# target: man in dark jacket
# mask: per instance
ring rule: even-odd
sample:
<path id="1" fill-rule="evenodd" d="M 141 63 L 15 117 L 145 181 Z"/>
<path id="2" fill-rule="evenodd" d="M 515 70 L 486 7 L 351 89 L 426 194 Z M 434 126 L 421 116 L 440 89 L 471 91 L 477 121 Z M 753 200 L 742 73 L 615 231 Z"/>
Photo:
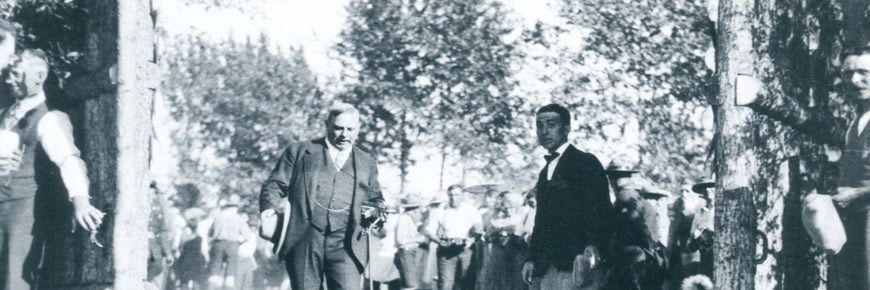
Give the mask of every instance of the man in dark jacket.
<path id="1" fill-rule="evenodd" d="M 557 104 L 550 104 L 539 109 L 536 118 L 536 130 L 539 143 L 550 153 L 544 157 L 548 162 L 539 175 L 536 186 L 538 209 L 531 238 L 529 254 L 523 269 L 523 278 L 537 289 L 573 289 L 572 268 L 575 257 L 583 253 L 587 246 L 593 246 L 606 257 L 607 241 L 611 235 L 609 223 L 613 214 L 613 208 L 610 202 L 607 177 L 599 160 L 593 155 L 579 150 L 567 142 L 570 129 L 570 114 L 566 108 Z"/>
<path id="2" fill-rule="evenodd" d="M 363 201 L 379 202 L 383 201 L 378 181 L 376 161 L 371 155 L 354 146 L 360 125 L 359 112 L 349 104 L 337 104 L 330 109 L 326 123 L 327 137 L 293 144 L 284 151 L 270 176 L 263 186 L 260 196 L 261 217 L 276 214 L 283 214 L 283 199 L 289 200 L 291 210 L 286 226 L 286 240 L 279 247 L 278 257 L 285 260 L 293 289 L 320 289 L 325 277 L 328 289 L 359 289 L 362 270 L 367 261 L 366 251 L 367 243 L 360 224 Z"/>

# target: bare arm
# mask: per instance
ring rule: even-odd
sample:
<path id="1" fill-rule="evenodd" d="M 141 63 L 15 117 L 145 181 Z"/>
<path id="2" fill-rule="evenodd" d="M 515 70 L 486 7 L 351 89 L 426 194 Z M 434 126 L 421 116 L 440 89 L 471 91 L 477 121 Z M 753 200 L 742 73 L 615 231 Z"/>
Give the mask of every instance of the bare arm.
<path id="1" fill-rule="evenodd" d="M 857 202 L 870 200 L 870 187 L 838 187 L 838 194 L 831 196 L 833 203 L 839 208 L 845 208 Z"/>

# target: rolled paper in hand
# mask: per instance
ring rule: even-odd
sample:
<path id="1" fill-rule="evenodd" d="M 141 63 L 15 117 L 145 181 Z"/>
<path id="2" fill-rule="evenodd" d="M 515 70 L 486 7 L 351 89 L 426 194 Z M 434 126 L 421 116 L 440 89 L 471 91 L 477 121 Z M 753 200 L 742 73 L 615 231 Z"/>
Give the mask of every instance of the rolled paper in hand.
<path id="1" fill-rule="evenodd" d="M 5 130 L 0 130 L 0 156 L 11 156 L 19 146 L 19 135 L 13 131 Z"/>

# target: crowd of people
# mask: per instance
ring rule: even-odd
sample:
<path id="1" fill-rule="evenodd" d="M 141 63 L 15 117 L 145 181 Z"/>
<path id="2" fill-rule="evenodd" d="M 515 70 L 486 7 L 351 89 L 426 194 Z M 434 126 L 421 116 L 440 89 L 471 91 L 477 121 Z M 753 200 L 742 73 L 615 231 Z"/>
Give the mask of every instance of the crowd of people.
<path id="1" fill-rule="evenodd" d="M 270 290 L 289 289 L 289 281 L 281 263 L 275 259 L 271 243 L 257 236 L 257 221 L 248 214 L 239 211 L 242 201 L 239 195 L 233 194 L 218 203 L 219 205 L 206 212 L 197 206 L 182 210 L 169 204 L 153 211 L 151 231 L 153 234 L 149 242 L 148 280 L 159 289 L 261 289 Z"/>

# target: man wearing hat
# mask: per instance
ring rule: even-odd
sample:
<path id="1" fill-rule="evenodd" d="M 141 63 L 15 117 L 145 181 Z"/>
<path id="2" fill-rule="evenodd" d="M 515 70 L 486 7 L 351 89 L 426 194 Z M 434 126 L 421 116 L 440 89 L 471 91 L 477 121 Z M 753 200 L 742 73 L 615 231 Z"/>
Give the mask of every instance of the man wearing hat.
<path id="1" fill-rule="evenodd" d="M 668 245 L 668 235 L 670 224 L 670 219 L 668 214 L 670 203 L 670 193 L 657 187 L 648 179 L 637 175 L 638 171 L 634 169 L 625 162 L 618 159 L 613 159 L 609 164 L 606 171 L 615 195 L 625 189 L 631 189 L 636 191 L 642 197 L 646 204 L 651 210 L 645 212 L 644 218 L 651 233 L 654 240 L 664 245 Z"/>
<path id="2" fill-rule="evenodd" d="M 713 205 L 713 191 L 715 183 L 708 179 L 690 186 L 684 186 L 681 197 L 674 202 L 674 220 L 672 225 L 673 229 L 671 235 L 671 247 L 672 280 L 679 281 L 687 277 L 699 274 L 704 274 L 711 278 L 713 273 L 712 254 L 712 240 L 714 232 Z"/>
<path id="3" fill-rule="evenodd" d="M 412 195 L 404 199 L 400 207 L 405 211 L 399 215 L 396 223 L 395 240 L 397 250 L 396 257 L 396 264 L 399 270 L 402 289 L 416 289 L 420 287 L 428 248 L 428 241 L 423 232 L 425 213 L 429 202 L 417 195 Z"/>
<path id="4" fill-rule="evenodd" d="M 293 289 L 318 289 L 325 281 L 329 289 L 359 289 L 363 270 L 367 262 L 367 240 L 364 235 L 362 208 L 366 205 L 374 205 L 378 208 L 382 207 L 383 199 L 378 181 L 377 163 L 374 157 L 355 146 L 360 126 L 360 112 L 347 103 L 338 103 L 328 110 L 326 122 L 326 137 L 292 144 L 285 149 L 262 189 L 260 195 L 261 220 L 270 219 L 276 215 L 284 215 L 284 200 L 289 202 L 289 215 L 281 229 L 285 240 L 278 247 L 278 257 L 285 261 Z"/>
<path id="5" fill-rule="evenodd" d="M 208 282 L 211 289 L 219 289 L 223 286 L 231 289 L 235 287 L 235 274 L 237 271 L 239 257 L 238 252 L 239 246 L 249 238 L 249 229 L 247 223 L 238 211 L 241 201 L 240 195 L 232 194 L 222 206 L 221 211 L 214 221 L 210 230 L 211 247 L 209 253 L 208 273 L 210 274 Z"/>

